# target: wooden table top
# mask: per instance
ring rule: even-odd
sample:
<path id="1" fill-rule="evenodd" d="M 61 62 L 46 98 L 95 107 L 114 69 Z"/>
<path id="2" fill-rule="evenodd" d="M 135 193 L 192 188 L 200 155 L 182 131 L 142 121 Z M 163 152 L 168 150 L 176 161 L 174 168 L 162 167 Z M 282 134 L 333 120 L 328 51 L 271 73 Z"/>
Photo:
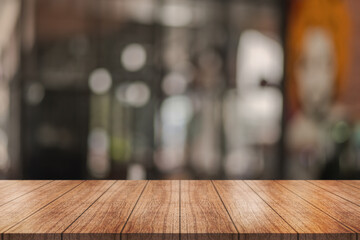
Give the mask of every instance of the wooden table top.
<path id="1" fill-rule="evenodd" d="M 334 240 L 341 240 L 345 239 L 360 240 L 360 181 L 190 181 L 186 180 L 158 181 L 94 181 L 11 181 L 0 181 L 0 240 L 16 239 L 20 240 L 24 239 L 95 240 L 121 239 L 138 240 L 148 239 L 155 240 L 181 239 L 192 240 L 218 239 L 255 240 L 295 240 L 299 239 Z"/>

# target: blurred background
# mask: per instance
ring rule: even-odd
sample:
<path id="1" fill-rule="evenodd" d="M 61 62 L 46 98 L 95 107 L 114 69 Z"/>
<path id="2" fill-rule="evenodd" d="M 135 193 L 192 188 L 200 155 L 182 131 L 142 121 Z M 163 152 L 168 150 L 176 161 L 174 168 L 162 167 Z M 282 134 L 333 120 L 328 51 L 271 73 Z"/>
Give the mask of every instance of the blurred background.
<path id="1" fill-rule="evenodd" d="M 356 0 L 0 0 L 0 179 L 360 179 L 360 41 L 360 1 Z"/>

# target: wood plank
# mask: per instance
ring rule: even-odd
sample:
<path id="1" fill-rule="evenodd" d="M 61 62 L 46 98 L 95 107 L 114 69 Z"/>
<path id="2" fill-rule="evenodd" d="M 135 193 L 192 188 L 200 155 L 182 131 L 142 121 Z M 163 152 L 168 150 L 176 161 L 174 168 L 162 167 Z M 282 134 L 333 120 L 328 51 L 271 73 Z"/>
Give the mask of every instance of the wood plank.
<path id="1" fill-rule="evenodd" d="M 179 239 L 179 209 L 180 205 L 179 196 L 179 181 L 173 181 L 150 181 L 147 185 L 144 191 L 123 230 L 121 236 L 121 240 L 137 240 L 150 239 L 155 240 L 160 239 L 164 240 L 175 239 Z"/>
<path id="2" fill-rule="evenodd" d="M 83 181 L 54 181 L 48 184 L 47 184 L 8 203 L 0 207 L 0 234 L 1 234 L 14 225 L 32 214 L 60 196 L 80 184 Z"/>
<path id="3" fill-rule="evenodd" d="M 317 180 L 313 181 L 308 181 L 332 193 L 350 201 L 360 206 L 360 189 L 357 188 L 340 182 L 341 181 L 332 180 L 328 180 L 324 181 L 320 180 Z"/>
<path id="4" fill-rule="evenodd" d="M 99 239 L 136 239 L 185 239 L 189 240 L 222 239 L 254 240 L 263 239 L 271 240 L 280 239 L 296 239 L 297 233 L 299 239 L 333 240 L 356 239 L 356 232 L 360 240 L 360 205 L 355 203 L 359 198 L 359 188 L 353 185 L 359 181 L 150 181 L 147 186 L 145 181 L 80 181 L 44 181 L 44 185 L 37 185 L 42 181 L 22 181 L 4 182 L 0 181 L 1 198 L 9 193 L 12 197 L 0 207 L 0 234 L 4 232 L 0 239 L 31 239 L 35 240 L 52 239 L 76 240 Z M 20 196 L 14 188 L 20 189 Z"/>
<path id="5" fill-rule="evenodd" d="M 277 184 L 273 181 L 244 181 L 266 202 L 289 224 L 299 233 L 299 239 L 309 240 L 312 239 L 320 240 L 337 239 L 343 240 L 347 239 L 356 240 L 356 233 L 355 233 L 325 213 L 299 197 L 295 194 L 279 184 Z"/>
<path id="6" fill-rule="evenodd" d="M 266 203 L 245 183 L 242 181 L 213 181 L 216 188 L 239 232 L 240 236 L 239 240 L 256 240 L 260 239 L 275 240 L 281 239 L 284 240 L 297 240 L 297 233 Z"/>
<path id="7" fill-rule="evenodd" d="M 350 185 L 360 189 L 360 180 L 345 180 L 341 181 L 342 183 Z"/>
<path id="8" fill-rule="evenodd" d="M 5 183 L 1 190 L 0 199 L 0 206 L 1 206 L 17 198 L 34 190 L 46 184 L 48 184 L 52 181 L 46 180 L 26 180 L 20 181 L 16 181 L 11 184 Z"/>
<path id="9" fill-rule="evenodd" d="M 360 207 L 346 200 L 323 189 L 306 181 L 276 181 L 280 184 L 316 207 L 320 209 L 332 217 L 336 219 L 340 222 L 346 225 L 354 231 L 360 234 Z"/>
<path id="10" fill-rule="evenodd" d="M 17 180 L 0 180 L 0 193 L 3 189 L 4 188 L 5 188 L 10 185 L 14 184 L 19 181 Z"/>
<path id="11" fill-rule="evenodd" d="M 129 217 L 146 184 L 146 181 L 118 181 L 103 195 L 78 219 L 63 233 L 63 240 L 84 240 L 93 239 L 110 240 L 120 238 L 120 233 Z"/>
<path id="12" fill-rule="evenodd" d="M 181 239 L 192 240 L 206 240 L 211 239 L 213 240 L 238 239 L 238 232 L 235 227 L 211 181 L 181 181 Z"/>
<path id="13" fill-rule="evenodd" d="M 12 239 L 17 240 L 61 240 L 61 233 L 69 226 L 115 182 L 113 181 L 85 181 L 75 188 L 31 216 L 10 229 L 3 234 L 3 239 L 8 240 Z"/>

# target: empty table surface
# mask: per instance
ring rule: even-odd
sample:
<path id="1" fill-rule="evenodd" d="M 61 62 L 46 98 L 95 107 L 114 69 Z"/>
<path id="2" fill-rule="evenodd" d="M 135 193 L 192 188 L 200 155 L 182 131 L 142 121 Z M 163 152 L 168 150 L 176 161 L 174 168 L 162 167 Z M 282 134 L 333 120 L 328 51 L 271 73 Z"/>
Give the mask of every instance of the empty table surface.
<path id="1" fill-rule="evenodd" d="M 120 239 L 138 240 L 143 239 L 172 239 L 203 240 L 208 239 L 271 240 L 324 239 L 340 240 L 345 239 L 360 240 L 360 181 L 290 181 L 286 180 L 272 181 L 197 181 L 193 180 L 145 181 L 101 180 L 77 181 L 0 181 L 0 240 L 19 239 L 57 239 L 61 240 Z"/>

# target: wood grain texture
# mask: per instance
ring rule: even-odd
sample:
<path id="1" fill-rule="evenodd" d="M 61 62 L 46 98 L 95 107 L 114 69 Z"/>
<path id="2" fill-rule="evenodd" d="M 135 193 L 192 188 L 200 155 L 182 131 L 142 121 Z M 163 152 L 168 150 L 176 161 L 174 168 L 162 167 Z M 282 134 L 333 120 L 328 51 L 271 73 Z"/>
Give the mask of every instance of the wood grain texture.
<path id="1" fill-rule="evenodd" d="M 214 181 L 214 184 L 238 230 L 240 235 L 240 240 L 256 240 L 260 239 L 267 240 L 276 240 L 280 239 L 287 240 L 297 240 L 297 233 L 266 203 L 243 181 Z"/>
<path id="2" fill-rule="evenodd" d="M 320 209 L 325 212 L 332 217 L 350 228 L 355 232 L 360 233 L 360 207 L 342 198 L 314 185 L 309 182 L 305 181 L 276 181 L 283 186 L 296 194 L 314 206 Z"/>
<path id="3" fill-rule="evenodd" d="M 360 180 L 342 180 L 344 181 L 339 181 L 345 184 L 347 184 L 355 187 L 360 189 Z"/>
<path id="4" fill-rule="evenodd" d="M 78 219 L 63 233 L 63 240 L 85 240 L 98 239 L 105 240 L 120 239 L 120 233 L 129 217 L 146 184 L 146 181 L 118 181 L 103 195 Z"/>
<path id="5" fill-rule="evenodd" d="M 164 240 L 168 240 L 179 239 L 179 209 L 180 205 L 179 194 L 180 181 L 150 181 L 147 185 L 122 232 L 121 237 L 122 240 L 143 240 L 148 239 L 155 240 L 159 239 Z"/>
<path id="6" fill-rule="evenodd" d="M 10 229 L 3 234 L 3 239 L 8 240 L 12 239 L 17 240 L 61 240 L 61 233 L 69 226 L 88 208 L 115 182 L 113 181 L 86 181 L 54 201 L 31 216 Z"/>
<path id="7" fill-rule="evenodd" d="M 355 240 L 357 232 L 360 240 L 360 206 L 358 202 L 360 195 L 358 185 L 359 181 L 0 181 L 0 199 L 4 202 L 0 207 L 0 240 L 43 240 L 47 239 L 66 240 L 129 240 L 157 239 L 214 240 L 226 239 L 251 240 L 297 240 Z"/>
<path id="8" fill-rule="evenodd" d="M 6 182 L 0 190 L 0 206 L 1 206 L 17 198 L 34 190 L 46 184 L 48 184 L 52 181 L 44 180 L 45 181 L 39 180 L 27 180 L 25 181 L 15 181 L 11 183 L 10 184 L 7 180 Z"/>
<path id="9" fill-rule="evenodd" d="M 245 181 L 253 190 L 257 192 L 262 199 L 266 202 L 289 224 L 299 233 L 299 239 L 309 240 L 312 239 L 320 240 L 337 239 L 342 240 L 349 239 L 356 240 L 356 233 L 352 231 L 325 213 L 304 200 L 279 184 L 277 184 L 273 181 Z"/>
<path id="10" fill-rule="evenodd" d="M 322 181 L 317 180 L 313 181 L 308 181 L 332 193 L 348 200 L 360 206 L 360 189 L 350 185 L 348 185 L 339 181 L 332 180 Z"/>
<path id="11" fill-rule="evenodd" d="M 0 234 L 10 228 L 17 223 L 29 216 L 65 193 L 80 184 L 83 181 L 54 181 L 50 183 L 42 186 L 22 196 L 17 198 L 10 202 L 0 207 Z"/>
<path id="12" fill-rule="evenodd" d="M 4 190 L 3 189 L 10 185 L 14 184 L 19 181 L 17 180 L 0 180 L 0 192 Z"/>
<path id="13" fill-rule="evenodd" d="M 196 239 L 196 240 L 219 239 L 225 240 L 226 239 L 238 239 L 238 232 L 235 227 L 211 181 L 181 181 L 181 239 L 191 240 Z"/>

